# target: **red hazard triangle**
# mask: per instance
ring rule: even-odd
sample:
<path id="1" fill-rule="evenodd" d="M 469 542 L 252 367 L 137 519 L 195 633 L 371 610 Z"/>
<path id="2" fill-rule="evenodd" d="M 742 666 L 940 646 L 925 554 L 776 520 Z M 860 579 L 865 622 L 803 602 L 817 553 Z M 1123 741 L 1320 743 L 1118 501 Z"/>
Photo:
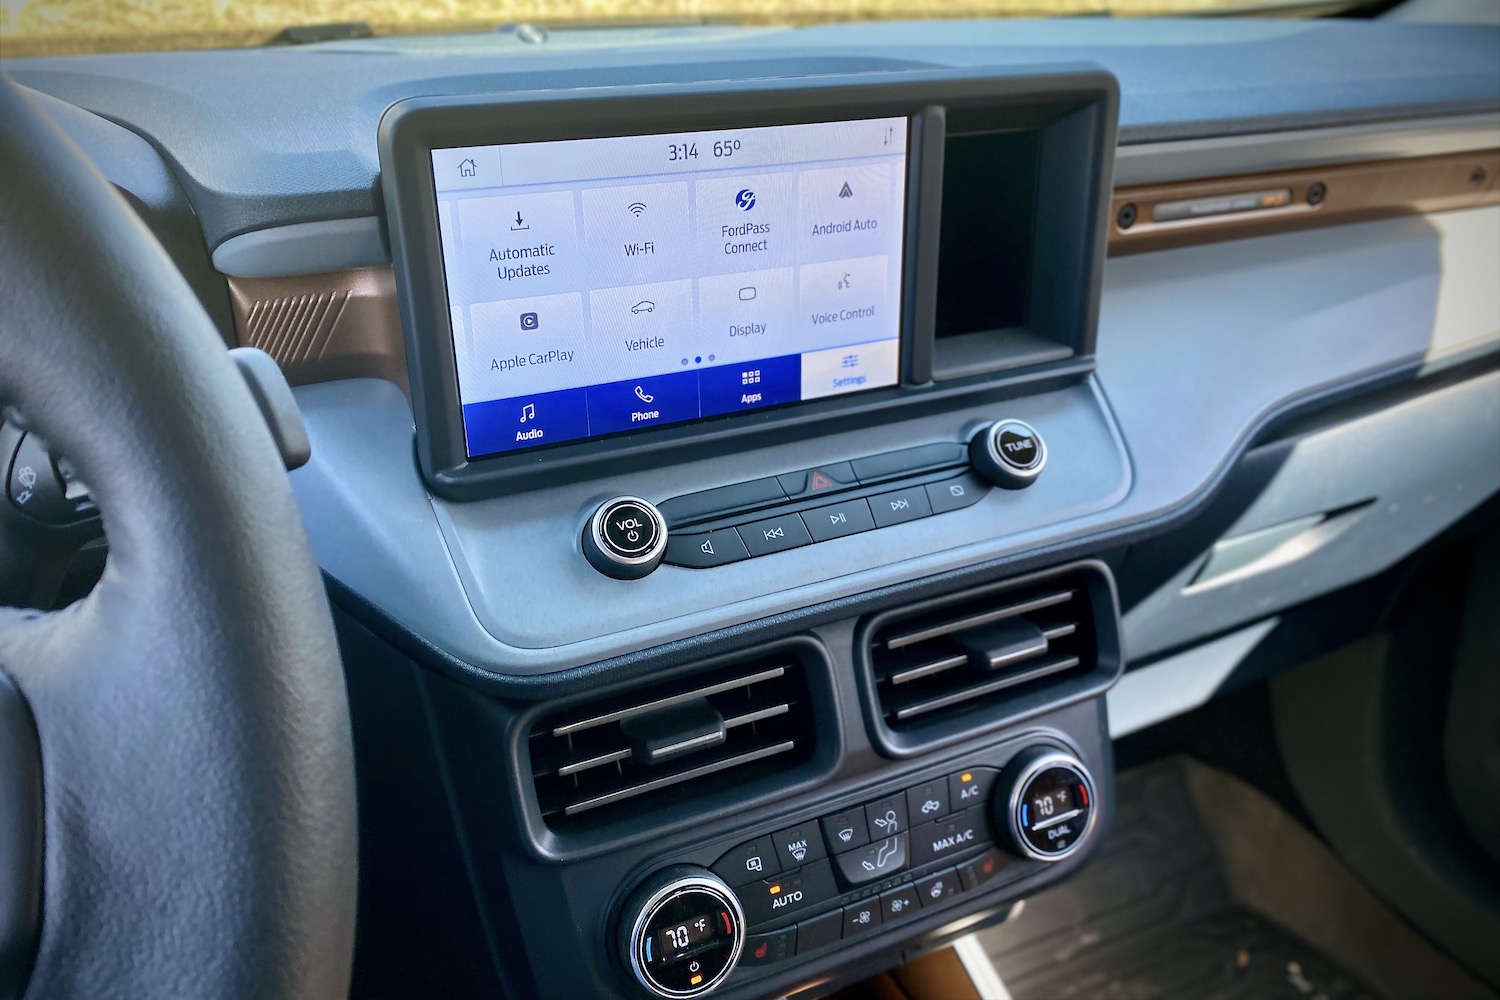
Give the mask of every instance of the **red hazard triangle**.
<path id="1" fill-rule="evenodd" d="M 819 471 L 813 471 L 811 479 L 811 489 L 815 491 L 831 488 L 835 485 L 831 479 Z"/>

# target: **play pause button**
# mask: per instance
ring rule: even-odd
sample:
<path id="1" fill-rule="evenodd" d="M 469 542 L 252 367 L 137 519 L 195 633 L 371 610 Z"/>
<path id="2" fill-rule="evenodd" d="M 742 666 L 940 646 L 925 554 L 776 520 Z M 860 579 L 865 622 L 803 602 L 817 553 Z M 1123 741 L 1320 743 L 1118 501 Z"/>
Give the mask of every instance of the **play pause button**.
<path id="1" fill-rule="evenodd" d="M 815 541 L 819 542 L 873 529 L 875 525 L 867 500 L 855 499 L 804 512 L 803 519 Z"/>

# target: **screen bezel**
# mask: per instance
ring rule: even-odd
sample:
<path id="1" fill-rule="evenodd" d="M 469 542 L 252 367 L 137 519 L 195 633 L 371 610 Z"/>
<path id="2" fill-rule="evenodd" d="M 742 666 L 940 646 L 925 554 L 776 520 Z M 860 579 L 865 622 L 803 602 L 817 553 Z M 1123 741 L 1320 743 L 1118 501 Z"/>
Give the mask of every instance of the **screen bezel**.
<path id="1" fill-rule="evenodd" d="M 898 302 L 895 318 L 895 338 L 897 342 L 897 367 L 890 382 L 831 395 L 850 396 L 900 385 L 902 363 L 901 350 L 905 343 L 902 338 L 904 313 L 900 300 L 908 286 L 906 279 L 906 248 L 909 205 L 913 196 L 910 167 L 912 122 L 910 116 L 903 115 L 879 119 L 864 119 L 879 121 L 901 122 L 904 134 L 900 148 L 902 176 L 900 181 L 902 189 L 898 220 L 902 228 L 898 235 L 894 254 L 901 276 L 896 290 Z M 589 434 L 582 437 L 559 440 L 531 446 L 475 454 L 469 446 L 468 428 L 466 424 L 466 455 L 469 462 L 478 462 L 524 452 L 531 453 L 563 448 L 591 441 L 623 438 L 648 433 L 646 429 L 627 429 Z M 734 413 L 709 414 L 655 425 L 650 430 L 681 426 L 702 426 L 729 420 L 740 415 L 801 406 L 827 396 L 799 399 L 759 406 Z M 643 136 L 658 139 L 664 144 L 690 136 L 705 146 L 711 140 L 702 132 L 675 131 L 662 133 L 620 133 L 621 136 Z M 613 177 L 573 181 L 577 187 L 605 186 L 630 182 L 633 175 L 628 174 Z M 766 163 L 752 168 L 758 173 L 799 165 L 795 163 Z M 533 143 L 507 142 L 498 144 L 502 150 Z M 483 402 L 483 400 L 464 401 L 461 380 L 458 385 L 461 412 L 466 402 Z M 447 298 L 449 322 L 448 329 L 452 343 L 451 295 Z M 562 141 L 600 141 L 617 136 L 601 137 Z M 728 133 L 730 129 L 720 124 L 710 131 Z M 838 121 L 816 122 L 811 124 L 834 124 L 855 119 L 839 119 Z M 743 131 L 746 126 L 733 126 L 733 132 Z M 651 280 L 661 281 L 667 278 L 658 277 Z M 690 346 L 684 353 L 693 354 Z M 577 388 L 588 388 L 587 382 Z M 436 181 L 433 183 L 436 198 Z M 453 347 L 457 352 L 457 345 L 454 341 Z"/>
<path id="2" fill-rule="evenodd" d="M 1079 67 L 1051 74 L 1026 67 L 997 71 L 952 70 L 694 84 L 671 84 L 495 95 L 407 99 L 389 107 L 379 125 L 379 151 L 391 249 L 405 332 L 418 464 L 429 486 L 441 497 L 462 500 L 721 453 L 729 441 L 749 448 L 893 417 L 910 405 L 950 397 L 977 386 L 931 383 L 931 362 L 944 114 L 945 105 L 1013 108 L 1019 121 L 1029 117 L 1029 105 L 1067 106 L 1108 105 L 1095 141 L 1112 150 L 1117 87 L 1109 74 Z M 467 454 L 440 240 L 431 150 L 452 147 L 814 123 L 901 116 L 908 120 L 907 182 L 900 321 L 900 364 L 898 385 L 599 438 L 583 439 L 470 460 Z M 1092 353 L 1092 323 L 1078 346 Z M 1036 380 L 1036 373 L 1018 373 L 1005 381 Z M 992 378 L 979 380 L 978 389 L 997 384 Z"/>

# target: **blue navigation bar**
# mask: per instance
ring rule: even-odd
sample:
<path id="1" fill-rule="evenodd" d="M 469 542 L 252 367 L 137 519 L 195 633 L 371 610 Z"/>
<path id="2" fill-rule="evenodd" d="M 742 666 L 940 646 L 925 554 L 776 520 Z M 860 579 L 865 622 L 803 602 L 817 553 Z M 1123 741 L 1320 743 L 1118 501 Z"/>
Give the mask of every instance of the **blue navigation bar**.
<path id="1" fill-rule="evenodd" d="M 477 457 L 589 437 L 679 423 L 695 419 L 797 402 L 801 387 L 801 355 L 790 355 L 749 362 L 683 371 L 624 381 L 463 405 L 463 415 L 468 455 Z"/>

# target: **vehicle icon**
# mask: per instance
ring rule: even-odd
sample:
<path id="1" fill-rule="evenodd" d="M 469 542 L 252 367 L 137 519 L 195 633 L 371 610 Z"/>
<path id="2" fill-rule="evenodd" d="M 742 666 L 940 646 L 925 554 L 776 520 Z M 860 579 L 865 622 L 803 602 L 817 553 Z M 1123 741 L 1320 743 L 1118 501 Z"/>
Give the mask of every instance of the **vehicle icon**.
<path id="1" fill-rule="evenodd" d="M 642 300 L 633 305 L 630 310 L 633 314 L 637 314 L 654 312 L 655 306 L 655 302 L 648 300 Z"/>

